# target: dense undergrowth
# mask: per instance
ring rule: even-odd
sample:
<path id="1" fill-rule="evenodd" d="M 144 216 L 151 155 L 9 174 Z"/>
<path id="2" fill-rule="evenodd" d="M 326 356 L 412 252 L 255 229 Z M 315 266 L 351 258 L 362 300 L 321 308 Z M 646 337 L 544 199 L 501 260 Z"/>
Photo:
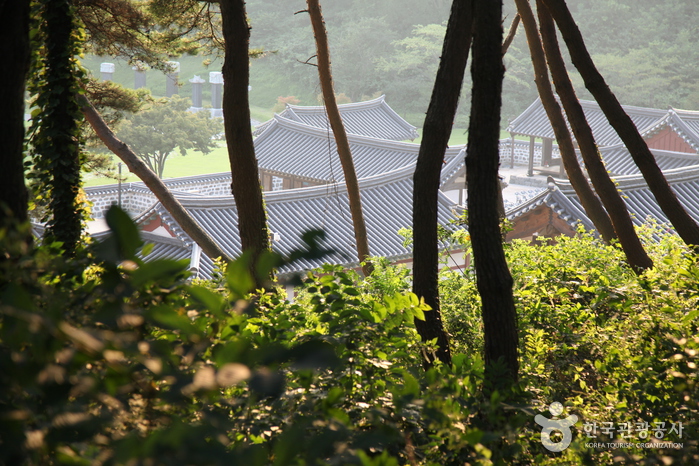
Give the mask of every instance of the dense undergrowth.
<path id="1" fill-rule="evenodd" d="M 246 259 L 241 258 L 211 282 L 187 283 L 186 263 L 166 260 L 144 262 L 135 254 L 140 245 L 134 225 L 117 211 L 109 212 L 113 238 L 89 248 L 76 259 L 64 259 L 52 245 L 38 248 L 28 255 L 12 249 L 16 243 L 5 233 L 0 315 L 0 462 L 7 464 L 211 464 L 272 465 L 351 464 L 369 465 L 558 464 L 697 464 L 699 393 L 697 386 L 699 271 L 695 257 L 674 237 L 650 228 L 644 235 L 657 267 L 639 278 L 624 266 L 621 253 L 586 234 L 543 247 L 514 242 L 506 249 L 515 284 L 521 346 L 520 384 L 510 392 L 496 392 L 483 382 L 481 313 L 473 275 L 468 271 L 442 273 L 442 309 L 456 355 L 452 367 L 438 366 L 424 372 L 421 354 L 431 349 L 420 341 L 411 321 L 429 311 L 409 291 L 409 272 L 378 261 L 377 272 L 367 281 L 331 265 L 305 276 L 294 304 L 271 292 L 251 299 Z M 558 400 L 567 410 L 558 417 L 577 416 L 570 447 L 556 454 L 543 446 L 535 415 L 553 418 L 548 406 Z"/>

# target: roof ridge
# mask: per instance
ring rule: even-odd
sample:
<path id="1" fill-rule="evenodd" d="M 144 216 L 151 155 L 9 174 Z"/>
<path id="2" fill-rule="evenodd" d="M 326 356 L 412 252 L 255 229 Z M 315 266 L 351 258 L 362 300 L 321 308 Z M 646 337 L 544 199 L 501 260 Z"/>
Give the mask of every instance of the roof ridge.
<path id="1" fill-rule="evenodd" d="M 419 150 L 419 144 L 415 143 L 380 138 L 352 133 L 347 133 L 348 140 L 353 143 L 383 148 L 401 148 L 413 151 Z M 334 134 L 331 128 L 323 128 L 292 120 L 279 115 L 275 115 L 274 119 L 280 126 L 295 129 L 309 135 L 325 139 Z M 265 133 L 268 133 L 272 126 L 256 139 L 257 142 Z"/>
<path id="2" fill-rule="evenodd" d="M 270 204 L 281 202 L 325 196 L 330 192 L 344 193 L 347 189 L 346 184 L 342 181 L 322 185 L 282 190 L 278 191 L 269 191 L 264 193 L 265 203 Z M 371 176 L 358 180 L 360 190 L 365 189 L 369 189 L 377 187 L 400 182 L 411 178 L 414 173 L 415 162 L 408 165 L 383 173 Z M 196 205 L 208 205 L 213 206 L 230 205 L 234 204 L 234 200 L 232 196 L 228 195 L 224 196 L 210 196 L 206 197 L 196 196 L 192 196 L 187 193 L 183 193 L 177 198 L 183 206 Z"/>
<path id="3" fill-rule="evenodd" d="M 369 108 L 381 105 L 381 104 L 385 99 L 385 95 L 381 95 L 380 97 L 364 101 L 347 103 L 337 105 L 339 110 L 351 110 Z M 294 110 L 298 109 L 305 113 L 318 112 L 324 111 L 326 107 L 325 105 L 313 106 L 308 106 L 287 104 L 287 107 Z"/>

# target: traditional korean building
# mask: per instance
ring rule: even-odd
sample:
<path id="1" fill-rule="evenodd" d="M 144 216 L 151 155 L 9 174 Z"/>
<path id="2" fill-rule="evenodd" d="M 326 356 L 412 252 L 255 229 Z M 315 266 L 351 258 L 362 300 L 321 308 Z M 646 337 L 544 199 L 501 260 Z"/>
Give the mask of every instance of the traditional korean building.
<path id="1" fill-rule="evenodd" d="M 308 230 L 322 230 L 326 236 L 321 246 L 334 252 L 324 257 L 313 261 L 303 261 L 284 267 L 278 272 L 282 275 L 315 268 L 327 262 L 344 265 L 349 268 L 358 267 L 353 229 L 345 183 L 334 184 L 266 193 L 265 198 L 273 249 L 284 255 L 302 247 L 301 235 Z M 411 263 L 411 252 L 403 244 L 404 238 L 398 234 L 399 229 L 412 226 L 412 179 L 415 166 L 413 162 L 401 168 L 361 179 L 359 183 L 371 254 L 385 257 L 394 262 Z M 135 220 L 144 233 L 144 239 L 157 245 L 151 255 L 190 259 L 191 268 L 197 277 L 210 278 L 213 270 L 213 262 L 186 234 L 160 203 L 156 203 Z M 236 228 L 238 218 L 233 198 L 229 196 L 178 195 L 178 199 L 185 208 L 232 258 L 241 254 L 241 247 Z M 440 224 L 447 224 L 457 216 L 456 205 L 441 192 L 438 198 L 438 219 Z M 452 265 L 464 265 L 465 259 L 458 251 L 452 251 Z"/>
<path id="2" fill-rule="evenodd" d="M 509 210 L 506 214 L 515 227 L 507 236 L 508 240 L 518 238 L 530 240 L 541 237 L 552 238 L 560 234 L 571 235 L 575 234 L 577 224 L 581 224 L 588 230 L 594 229 L 593 223 L 587 216 L 575 192 L 568 181 L 550 177 L 547 189 L 525 202 Z M 650 218 L 659 223 L 669 225 L 669 221 L 660 208 L 642 176 L 638 173 L 614 178 L 635 224 L 640 226 Z M 681 203 L 690 215 L 699 223 L 699 165 L 692 165 L 664 171 L 665 176 Z"/>
<path id="3" fill-rule="evenodd" d="M 560 169 L 560 158 L 554 158 L 554 147 L 555 135 L 545 110 L 539 98 L 521 114 L 510 123 L 507 129 L 513 142 L 513 149 L 515 136 L 525 136 L 529 138 L 530 154 L 528 158 L 529 176 L 535 170 L 549 174 L 564 176 L 564 174 Z M 602 148 L 621 144 L 621 140 L 615 131 L 611 126 L 597 103 L 593 101 L 579 100 L 598 146 Z M 666 110 L 629 106 L 622 107 L 632 120 L 641 133 L 656 124 L 667 114 Z M 538 138 L 541 142 L 542 146 L 541 157 L 535 157 L 535 147 Z M 506 154 L 502 154 L 503 161 L 507 160 Z M 554 166 L 559 170 L 550 170 L 550 166 Z M 574 142 L 574 136 L 571 132 Z"/>
<path id="4" fill-rule="evenodd" d="M 354 103 L 338 105 L 339 110 L 347 133 L 372 137 L 379 139 L 402 141 L 413 140 L 418 137 L 417 130 L 394 111 L 385 101 L 385 95 L 375 99 Z M 320 128 L 326 129 L 330 127 L 325 106 L 300 106 L 287 104 L 286 109 L 278 116 L 300 123 Z M 274 120 L 273 119 L 258 126 L 252 135 L 258 136 L 262 134 Z"/>
<path id="5" fill-rule="evenodd" d="M 343 174 L 334 139 L 322 107 L 289 107 L 258 129 L 255 145 L 274 249 L 285 255 L 302 246 L 300 239 L 305 230 L 319 229 L 325 232 L 324 247 L 334 252 L 318 261 L 300 262 L 279 271 L 284 274 L 310 269 L 327 262 L 357 268 L 355 243 Z M 382 99 L 343 106 L 343 119 L 353 122 L 348 136 L 358 176 L 372 255 L 386 257 L 395 262 L 411 262 L 410 253 L 397 231 L 412 224 L 412 179 L 420 145 L 398 141 L 411 131 L 397 120 Z M 624 107 L 647 140 L 661 168 L 691 214 L 699 221 L 699 112 Z M 508 239 L 550 237 L 575 234 L 578 222 L 589 229 L 593 228 L 569 183 L 560 176 L 549 177 L 547 189 L 506 211 L 515 228 L 508 235 Z M 166 182 L 187 210 L 232 257 L 240 254 L 236 208 L 232 197 L 226 195 L 230 180 L 229 173 L 170 180 Z M 649 216 L 662 223 L 667 221 L 625 149 L 594 102 L 582 102 L 608 169 L 618 183 L 635 221 L 640 223 Z M 151 199 L 147 208 L 137 219 L 146 240 L 155 244 L 151 257 L 188 258 L 196 276 L 209 278 L 214 264 L 181 229 L 161 204 Z M 538 100 L 510 125 L 512 140 L 501 141 L 501 161 L 506 162 L 509 150 L 523 154 L 522 141 L 513 142 L 516 134 L 530 136 L 529 162 L 531 169 L 534 139 L 543 139 L 538 145 L 539 161 L 547 160 L 557 173 L 553 131 Z M 465 148 L 457 147 L 446 148 L 439 192 L 439 223 L 445 224 L 456 217 L 459 206 L 465 204 Z M 452 266 L 464 266 L 468 261 L 458 249 L 452 252 Z M 386 136 L 397 127 L 407 132 L 390 139 Z M 389 130 L 379 139 L 377 129 L 383 124 Z M 218 185 L 224 186 L 226 191 L 216 191 Z"/>
<path id="6" fill-rule="evenodd" d="M 644 130 L 643 135 L 648 145 L 651 149 L 690 154 L 699 154 L 699 112 L 674 109 L 671 107 L 663 117 Z"/>
<path id="7" fill-rule="evenodd" d="M 273 191 L 325 184 L 345 180 L 333 133 L 328 129 L 301 123 L 278 115 L 266 123 L 266 128 L 254 141 L 259 170 L 264 191 Z M 419 144 L 396 141 L 354 134 L 347 134 L 357 177 L 361 179 L 384 173 L 415 162 L 419 151 Z M 452 159 L 464 148 L 459 146 L 447 149 L 445 159 Z"/>
<path id="8" fill-rule="evenodd" d="M 281 115 L 277 115 L 257 129 L 254 142 L 261 184 L 266 192 L 322 185 L 344 180 L 344 175 L 337 151 L 333 133 L 329 128 L 324 107 L 290 106 Z M 399 140 L 416 138 L 416 129 L 389 107 L 383 96 L 369 101 L 340 105 L 342 115 L 349 132 L 348 136 L 358 179 L 387 172 L 416 162 L 420 145 Z M 121 185 L 111 185 L 86 188 L 86 193 L 93 203 L 93 216 L 99 219 L 110 205 L 121 199 L 121 203 L 131 214 L 138 214 L 155 202 L 155 198 L 142 181 Z M 230 172 L 163 180 L 169 189 L 183 193 L 202 194 L 215 196 L 229 193 L 231 180 Z M 457 147 L 446 150 L 445 161 L 454 158 L 463 148 Z"/>

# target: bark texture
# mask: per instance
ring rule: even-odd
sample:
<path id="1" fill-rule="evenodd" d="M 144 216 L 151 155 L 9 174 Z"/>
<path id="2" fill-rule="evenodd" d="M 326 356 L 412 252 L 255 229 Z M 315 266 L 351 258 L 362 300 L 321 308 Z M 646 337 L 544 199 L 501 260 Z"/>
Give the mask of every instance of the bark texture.
<path id="1" fill-rule="evenodd" d="M 437 340 L 438 349 L 436 357 L 448 365 L 451 361 L 448 336 L 442 324 L 439 301 L 438 278 L 439 259 L 438 254 L 438 196 L 441 170 L 457 107 L 466 67 L 471 40 L 472 22 L 472 0 L 454 0 L 446 32 L 439 67 L 423 127 L 422 138 L 414 175 L 413 214 L 414 247 L 413 256 L 413 292 L 431 307 L 432 311 L 425 313 L 425 321 L 415 320 L 416 328 L 424 341 Z M 430 354 L 426 363 L 431 364 L 434 358 Z"/>
<path id="2" fill-rule="evenodd" d="M 481 297 L 485 344 L 486 382 L 494 385 L 514 383 L 518 377 L 518 339 L 514 301 L 512 291 L 513 280 L 508 268 L 503 250 L 498 211 L 498 193 L 500 186 L 498 177 L 499 157 L 498 144 L 499 140 L 502 82 L 504 71 L 502 60 L 502 27 L 501 23 L 502 5 L 501 0 L 479 0 L 474 3 L 474 18 L 472 72 L 473 88 L 466 163 L 468 198 L 468 220 L 471 237 L 478 290 Z M 494 364 L 504 363 L 507 376 L 506 380 L 499 380 Z"/>
<path id="3" fill-rule="evenodd" d="M 535 82 L 542 102 L 552 126 L 559 148 L 563 164 L 569 179 L 585 210 L 603 239 L 608 243 L 616 237 L 612 223 L 600 200 L 595 194 L 588 182 L 579 164 L 571 136 L 563 116 L 562 110 L 554 95 L 548 73 L 546 59 L 537 27 L 536 21 L 528 0 L 515 0 L 525 31 L 535 74 Z"/>
<path id="4" fill-rule="evenodd" d="M 29 35 L 29 0 L 15 0 L 0 3 L 0 54 L 3 58 L 0 62 L 0 118 L 0 159 L 3 168 L 0 172 L 0 226 L 4 226 L 7 220 L 12 219 L 20 222 L 27 221 L 28 195 L 24 180 L 23 150 L 24 138 L 24 97 L 25 83 L 29 65 L 30 52 Z"/>
<path id="5" fill-rule="evenodd" d="M 252 258 L 250 270 L 258 288 L 262 288 L 267 277 L 258 277 L 254 270 L 257 260 L 264 251 L 269 249 L 269 238 L 261 185 L 259 181 L 258 165 L 254 150 L 250 119 L 248 92 L 249 80 L 249 59 L 248 55 L 250 31 L 246 16 L 244 0 L 220 0 L 220 5 L 222 22 L 222 30 L 225 41 L 225 58 L 222 70 L 224 79 L 222 104 L 224 117 L 224 126 L 232 176 L 231 190 L 234 197 L 238 216 L 238 226 L 243 252 L 252 251 Z"/>
<path id="6" fill-rule="evenodd" d="M 118 139 L 105 122 L 94 107 L 84 95 L 78 95 L 77 100 L 86 119 L 105 146 L 121 159 L 127 166 L 132 173 L 139 177 L 154 194 L 187 234 L 195 241 L 211 259 L 220 257 L 227 261 L 231 261 L 227 255 L 209 235 L 184 208 L 168 189 L 160 178 L 130 149 L 128 145 Z"/>
<path id="7" fill-rule="evenodd" d="M 630 118 L 625 112 L 616 98 L 595 66 L 587 50 L 582 36 L 564 0 L 544 0 L 560 31 L 570 53 L 571 59 L 583 78 L 586 87 L 591 93 L 629 151 L 647 183 L 657 202 L 680 236 L 688 245 L 699 246 L 699 226 L 687 213 L 668 184 L 653 155 Z"/>
<path id="8" fill-rule="evenodd" d="M 369 276 L 373 270 L 373 266 L 369 260 L 370 254 L 366 227 L 364 219 L 358 182 L 347 136 L 335 97 L 332 76 L 330 55 L 326 30 L 320 5 L 318 0 L 307 0 L 307 5 L 316 43 L 318 72 L 328 118 L 335 140 L 338 153 L 342 167 L 348 194 L 350 210 L 352 219 L 359 262 L 362 263 L 362 270 L 365 276 Z"/>
<path id="9" fill-rule="evenodd" d="M 553 22 L 546 8 L 539 0 L 539 14 L 541 31 L 544 47 L 554 81 L 555 86 L 579 145 L 582 156 L 590 178 L 608 213 L 628 263 L 638 273 L 652 267 L 653 263 L 640 242 L 625 204 L 609 175 L 602 161 L 592 133 L 568 75 L 558 45 Z"/>

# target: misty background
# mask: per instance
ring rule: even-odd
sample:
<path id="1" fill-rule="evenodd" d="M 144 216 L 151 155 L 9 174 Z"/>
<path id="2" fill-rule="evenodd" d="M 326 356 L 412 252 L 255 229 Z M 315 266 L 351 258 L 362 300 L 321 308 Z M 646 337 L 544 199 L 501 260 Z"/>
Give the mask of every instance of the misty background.
<path id="1" fill-rule="evenodd" d="M 437 68 L 451 2 L 446 0 L 324 0 L 322 6 L 329 37 L 336 93 L 346 95 L 346 101 L 356 102 L 385 94 L 387 102 L 402 116 L 418 127 L 422 126 Z M 692 0 L 568 0 L 568 4 L 585 38 L 593 59 L 622 104 L 661 108 L 699 109 L 699 2 Z M 271 111 L 280 97 L 306 105 L 318 105 L 320 92 L 316 67 L 303 63 L 315 54 L 315 44 L 307 13 L 294 14 L 306 8 L 304 0 L 248 0 L 247 6 L 251 27 L 251 47 L 266 50 L 264 57 L 251 60 L 251 106 Z M 502 128 L 536 99 L 537 93 L 524 32 L 522 26 L 504 59 L 506 70 L 504 85 Z M 180 96 L 191 97 L 191 85 L 187 81 L 196 74 L 208 80 L 209 71 L 221 71 L 221 58 L 196 56 L 174 58 L 181 63 Z M 133 87 L 133 72 L 126 62 L 107 58 L 87 57 L 84 64 L 98 76 L 100 62 L 109 61 L 118 64 L 114 80 L 128 87 Z M 467 128 L 470 81 L 467 76 L 455 127 Z M 151 70 L 148 74 L 148 86 L 154 95 L 165 95 L 165 78 L 159 71 Z M 506 31 L 515 13 L 514 2 L 506 0 L 503 24 Z M 581 99 L 590 98 L 572 65 L 570 71 Z M 205 105 L 210 98 L 208 84 L 204 90 Z"/>

